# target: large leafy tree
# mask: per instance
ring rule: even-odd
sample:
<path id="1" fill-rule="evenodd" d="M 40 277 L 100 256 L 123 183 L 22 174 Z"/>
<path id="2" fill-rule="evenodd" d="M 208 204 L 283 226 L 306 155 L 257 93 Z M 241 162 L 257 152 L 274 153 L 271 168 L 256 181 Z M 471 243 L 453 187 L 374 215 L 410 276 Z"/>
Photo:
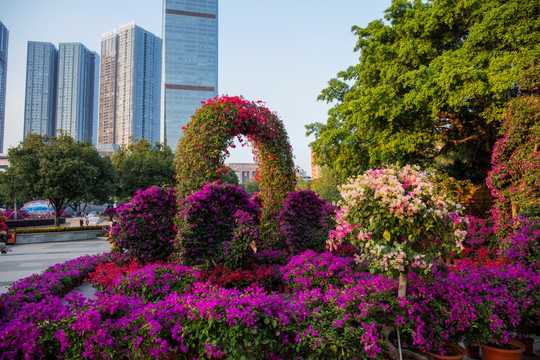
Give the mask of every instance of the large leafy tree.
<path id="1" fill-rule="evenodd" d="M 58 226 L 61 213 L 65 210 L 68 203 L 76 201 L 89 201 L 94 200 L 107 201 L 114 192 L 115 173 L 113 167 L 108 158 L 101 158 L 95 148 L 87 142 L 76 142 L 68 135 L 61 133 L 55 137 L 30 134 L 16 147 L 8 150 L 10 165 L 3 176 L 10 182 L 18 185 L 13 188 L 24 196 L 49 200 L 55 211 L 55 225 Z"/>
<path id="2" fill-rule="evenodd" d="M 333 202 L 336 203 L 342 200 L 342 198 L 339 190 L 339 186 L 343 185 L 346 181 L 346 179 L 342 178 L 341 174 L 333 170 L 327 166 L 322 166 L 321 171 L 320 177 L 316 178 L 311 181 L 311 188 L 320 198 L 325 199 L 329 202 Z"/>
<path id="3" fill-rule="evenodd" d="M 317 138 L 312 144 L 317 163 L 327 164 L 347 175 L 353 175 L 366 169 L 393 162 L 430 164 L 447 169 L 451 175 L 461 178 L 483 179 L 490 167 L 491 151 L 496 138 L 498 122 L 511 97 L 517 93 L 516 80 L 519 74 L 540 59 L 540 2 L 527 0 L 442 0 L 420 1 L 395 0 L 386 11 L 385 20 L 372 21 L 366 28 L 352 27 L 359 40 L 354 50 L 360 52 L 359 63 L 338 74 L 318 98 L 334 104 L 326 124 L 316 123 L 307 126 L 308 135 L 314 133 Z"/>
<path id="4" fill-rule="evenodd" d="M 167 186 L 172 187 L 174 182 L 175 167 L 174 166 L 174 154 L 169 147 L 158 142 L 153 145 L 148 139 L 136 139 L 132 138 L 129 144 L 122 146 L 116 153 L 111 156 L 111 160 L 118 174 L 118 182 L 116 191 L 116 195 L 120 202 L 126 202 L 134 196 L 139 189 L 146 189 L 152 186 Z"/>

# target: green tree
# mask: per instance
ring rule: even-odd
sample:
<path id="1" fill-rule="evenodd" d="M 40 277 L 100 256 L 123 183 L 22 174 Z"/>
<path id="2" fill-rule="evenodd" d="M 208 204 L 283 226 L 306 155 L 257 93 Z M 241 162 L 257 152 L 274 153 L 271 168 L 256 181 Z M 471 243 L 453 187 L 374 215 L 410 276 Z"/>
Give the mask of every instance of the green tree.
<path id="1" fill-rule="evenodd" d="M 296 184 L 297 189 L 302 190 L 310 190 L 311 188 L 311 181 L 307 181 L 302 178 L 301 176 L 297 176 L 297 186 Z"/>
<path id="2" fill-rule="evenodd" d="M 59 225 L 59 218 L 68 203 L 80 200 L 85 201 L 97 200 L 106 202 L 114 192 L 115 172 L 109 159 L 100 157 L 98 152 L 90 143 L 74 141 L 70 136 L 60 132 L 56 137 L 29 134 L 17 147 L 8 149 L 9 158 L 11 166 L 6 169 L 5 176 L 18 184 L 15 189 L 23 196 L 48 200 L 55 210 L 55 226 Z"/>
<path id="3" fill-rule="evenodd" d="M 9 208 L 13 207 L 15 218 L 17 215 L 17 211 L 23 204 L 32 199 L 23 195 L 21 191 L 21 182 L 16 179 L 12 171 L 2 171 L 0 174 L 0 201 L 5 208 Z"/>
<path id="4" fill-rule="evenodd" d="M 238 186 L 239 186 L 239 179 L 237 175 L 231 167 L 227 166 L 224 167 L 227 171 L 225 174 L 220 177 L 221 183 L 226 184 L 232 184 Z"/>
<path id="5" fill-rule="evenodd" d="M 326 164 L 350 176 L 369 168 L 397 162 L 436 166 L 447 170 L 450 175 L 459 179 L 472 178 L 477 181 L 484 179 L 490 167 L 491 152 L 497 133 L 497 125 L 510 98 L 517 93 L 516 79 L 520 73 L 540 59 L 540 2 L 527 0 L 488 0 L 482 1 L 460 0 L 443 0 L 419 1 L 395 0 L 386 11 L 385 20 L 372 21 L 364 28 L 352 27 L 359 40 L 354 51 L 360 51 L 359 63 L 338 74 L 318 98 L 334 104 L 326 124 L 316 123 L 307 126 L 308 134 L 315 134 L 316 138 L 312 145 L 318 164 Z"/>
<path id="6" fill-rule="evenodd" d="M 245 184 L 240 185 L 241 189 L 242 188 L 251 196 L 255 193 L 260 191 L 259 185 L 255 178 L 250 180 L 250 181 Z"/>
<path id="7" fill-rule="evenodd" d="M 126 202 L 134 196 L 139 189 L 146 189 L 154 185 L 160 187 L 166 186 L 173 187 L 175 170 L 174 163 L 174 154 L 169 147 L 158 142 L 152 145 L 150 141 L 146 139 L 136 139 L 132 138 L 130 143 L 121 147 L 116 153 L 111 156 L 111 160 L 118 174 L 118 182 L 116 191 L 116 195 L 120 202 Z"/>
<path id="8" fill-rule="evenodd" d="M 341 174 L 333 170 L 327 166 L 321 166 L 321 176 L 315 179 L 312 179 L 311 184 L 311 188 L 320 198 L 328 200 L 330 202 L 338 202 L 342 199 L 338 187 L 344 183 L 345 183 L 345 180 Z"/>

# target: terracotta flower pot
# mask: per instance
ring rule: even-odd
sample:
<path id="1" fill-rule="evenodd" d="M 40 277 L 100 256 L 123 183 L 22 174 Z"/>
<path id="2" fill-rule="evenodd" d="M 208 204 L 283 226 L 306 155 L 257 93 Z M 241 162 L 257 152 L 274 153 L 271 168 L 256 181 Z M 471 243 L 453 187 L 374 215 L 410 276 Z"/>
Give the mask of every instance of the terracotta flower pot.
<path id="1" fill-rule="evenodd" d="M 519 340 L 525 345 L 525 350 L 523 354 L 523 355 L 528 356 L 534 356 L 533 350 L 534 340 L 533 338 L 528 337 L 524 339 Z"/>
<path id="2" fill-rule="evenodd" d="M 525 345 L 519 341 L 511 339 L 508 343 L 514 347 L 514 349 L 504 349 L 496 347 L 493 345 L 486 345 L 482 346 L 482 356 L 483 360 L 521 360 L 525 349 Z"/>
<path id="3" fill-rule="evenodd" d="M 471 358 L 472 359 L 480 359 L 480 347 L 478 346 L 472 346 L 466 345 L 465 348 L 467 357 Z"/>
<path id="4" fill-rule="evenodd" d="M 428 354 L 432 356 L 434 360 L 460 360 L 464 358 L 465 354 L 465 349 L 459 345 L 454 343 L 449 343 L 451 344 L 447 344 L 443 347 L 448 351 L 446 355 L 444 355 L 428 352 Z M 448 353 L 449 351 L 450 353 L 449 355 Z"/>

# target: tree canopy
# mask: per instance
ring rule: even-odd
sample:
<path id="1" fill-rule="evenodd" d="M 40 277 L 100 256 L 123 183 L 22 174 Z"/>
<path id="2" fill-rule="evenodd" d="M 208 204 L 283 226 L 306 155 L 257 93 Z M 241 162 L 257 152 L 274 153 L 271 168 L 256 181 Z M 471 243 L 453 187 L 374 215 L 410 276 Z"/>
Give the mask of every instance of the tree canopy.
<path id="1" fill-rule="evenodd" d="M 334 202 L 336 203 L 342 200 L 342 198 L 339 190 L 339 186 L 343 185 L 347 180 L 342 178 L 340 173 L 334 171 L 327 166 L 321 166 L 321 172 L 320 177 L 311 180 L 311 188 L 320 198 L 325 199 L 330 203 Z"/>
<path id="2" fill-rule="evenodd" d="M 490 0 L 482 1 L 460 0 L 445 0 L 417 1 L 395 0 L 386 11 L 385 20 L 372 21 L 364 28 L 355 26 L 351 29 L 359 37 L 354 51 L 360 51 L 359 63 L 339 73 L 318 98 L 334 104 L 326 124 L 316 123 L 307 126 L 308 134 L 315 134 L 316 138 L 312 145 L 317 163 L 326 164 L 347 175 L 353 175 L 369 168 L 395 162 L 428 164 L 447 169 L 453 177 L 483 179 L 490 167 L 491 151 L 497 136 L 497 126 L 509 101 L 517 92 L 517 78 L 522 71 L 534 65 L 540 58 L 540 3 L 528 0 Z"/>
<path id="3" fill-rule="evenodd" d="M 114 169 L 108 158 L 101 158 L 97 150 L 88 142 L 76 142 L 68 135 L 61 133 L 54 137 L 44 135 L 28 134 L 22 142 L 16 147 L 8 150 L 10 165 L 2 175 L 6 183 L 17 183 L 16 189 L 21 195 L 35 198 L 48 200 L 55 210 L 55 226 L 59 223 L 59 218 L 68 203 L 81 200 L 86 201 L 98 200 L 107 201 L 114 192 L 114 186 L 115 174 Z"/>
<path id="4" fill-rule="evenodd" d="M 118 176 L 118 180 L 116 194 L 120 202 L 126 202 L 134 196 L 139 189 L 146 189 L 152 186 L 173 186 L 175 170 L 174 163 L 174 154 L 169 147 L 158 142 L 152 145 L 150 141 L 146 139 L 132 139 L 128 145 L 123 145 L 116 153 L 111 156 L 111 160 L 116 169 Z"/>

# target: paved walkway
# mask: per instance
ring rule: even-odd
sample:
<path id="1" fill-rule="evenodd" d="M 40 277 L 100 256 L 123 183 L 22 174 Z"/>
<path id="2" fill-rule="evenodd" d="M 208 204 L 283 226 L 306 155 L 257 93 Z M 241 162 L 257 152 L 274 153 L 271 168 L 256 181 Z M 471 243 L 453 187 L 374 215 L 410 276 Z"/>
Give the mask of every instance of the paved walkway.
<path id="1" fill-rule="evenodd" d="M 22 244 L 7 245 L 7 248 L 13 250 L 4 255 L 0 255 L 0 293 L 7 292 L 8 285 L 17 280 L 41 272 L 52 265 L 76 258 L 86 254 L 97 254 L 110 251 L 110 243 L 103 240 L 85 240 L 83 241 L 75 241 L 48 243 Z"/>

